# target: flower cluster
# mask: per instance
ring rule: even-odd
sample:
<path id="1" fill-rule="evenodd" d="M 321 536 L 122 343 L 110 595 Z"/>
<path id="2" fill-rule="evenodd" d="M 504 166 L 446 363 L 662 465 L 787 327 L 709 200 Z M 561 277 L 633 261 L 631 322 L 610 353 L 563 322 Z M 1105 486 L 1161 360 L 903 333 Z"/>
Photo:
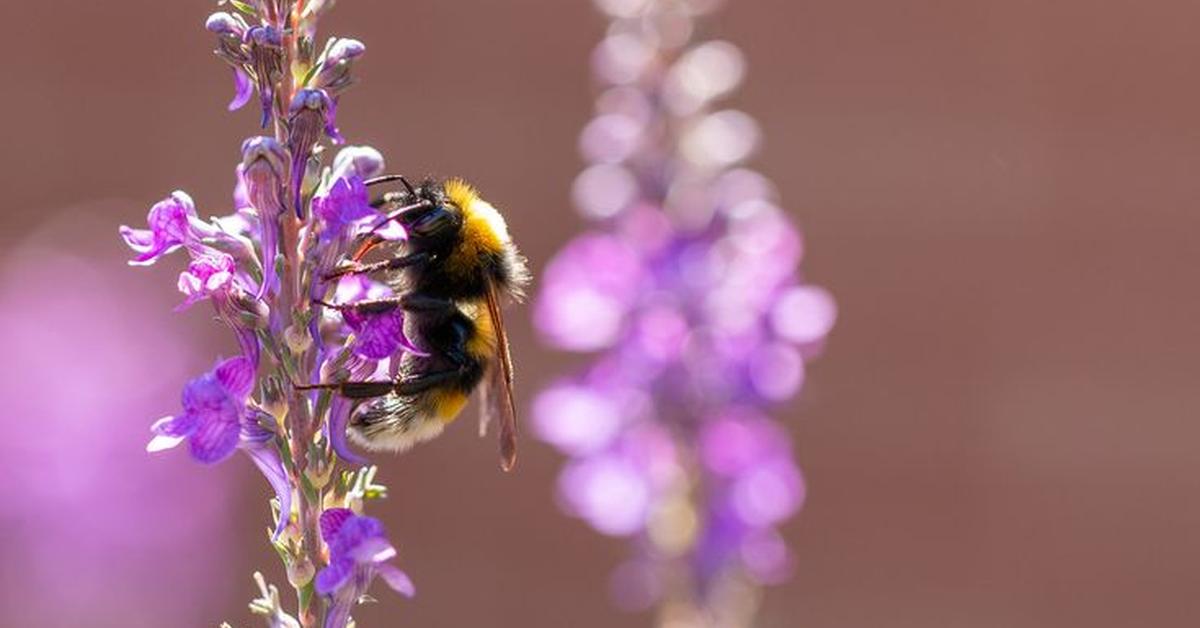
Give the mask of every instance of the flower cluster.
<path id="1" fill-rule="evenodd" d="M 232 67 L 236 91 L 231 110 L 242 106 L 258 92 L 262 127 L 270 134 L 246 138 L 241 147 L 232 206 L 225 215 L 202 220 L 192 198 L 179 190 L 150 208 L 145 230 L 122 226 L 119 233 L 133 252 L 132 265 L 150 265 L 179 250 L 188 256 L 178 280 L 182 310 L 207 302 L 236 339 L 238 351 L 184 385 L 180 411 L 153 423 L 148 451 L 157 452 L 183 446 L 198 463 L 215 464 L 243 451 L 267 479 L 275 494 L 271 541 L 282 558 L 299 601 L 295 617 L 278 608 L 278 592 L 259 579 L 264 598 L 252 606 L 272 625 L 346 627 L 352 609 L 377 574 L 398 591 L 412 596 L 412 583 L 388 561 L 397 554 L 376 520 L 359 515 L 365 500 L 384 496 L 385 490 L 373 483 L 374 467 L 344 470 L 338 466 L 364 462 L 346 443 L 345 428 L 350 405 L 327 389 L 300 391 L 295 385 L 385 375 L 412 345 L 405 337 L 401 310 L 347 314 L 317 305 L 386 295 L 389 289 L 359 275 L 339 278 L 332 271 L 369 237 L 404 238 L 404 233 L 371 205 L 367 181 L 383 172 L 383 155 L 369 146 L 345 146 L 325 165 L 326 143 L 343 143 L 335 122 L 338 100 L 353 81 L 353 65 L 365 47 L 353 39 L 331 38 L 318 54 L 315 42 L 317 20 L 333 2 L 259 0 L 229 3 L 234 9 L 210 15 L 205 26 L 217 37 L 217 55 Z M 325 620 L 320 624 L 316 600 L 325 600 Z"/>
<path id="2" fill-rule="evenodd" d="M 548 265 L 534 315 L 543 336 L 562 349 L 599 354 L 583 372 L 550 385 L 535 401 L 534 418 L 538 435 L 571 457 L 558 480 L 561 506 L 602 533 L 634 538 L 635 555 L 614 574 L 614 591 L 619 601 L 635 608 L 658 604 L 667 624 L 734 626 L 748 624 L 756 585 L 775 583 L 788 576 L 790 559 L 777 527 L 801 508 L 806 488 L 783 427 L 766 415 L 772 405 L 795 396 L 803 384 L 806 362 L 818 354 L 835 318 L 835 305 L 827 291 L 802 281 L 797 272 L 803 245 L 767 178 L 742 165 L 759 142 L 759 129 L 746 113 L 714 106 L 741 82 L 745 59 L 734 45 L 719 41 L 693 42 L 696 19 L 719 3 L 699 0 L 596 0 L 613 21 L 592 59 L 601 88 L 595 116 L 581 134 L 581 150 L 589 164 L 572 186 L 575 206 L 597 226 L 567 244 Z"/>

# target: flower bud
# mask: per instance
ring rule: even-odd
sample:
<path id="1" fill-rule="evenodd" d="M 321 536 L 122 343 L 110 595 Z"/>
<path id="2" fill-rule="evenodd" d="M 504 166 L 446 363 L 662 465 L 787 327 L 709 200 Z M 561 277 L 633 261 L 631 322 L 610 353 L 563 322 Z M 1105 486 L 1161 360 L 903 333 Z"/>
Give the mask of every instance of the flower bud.
<path id="1" fill-rule="evenodd" d="M 382 154 L 377 150 L 369 146 L 347 146 L 338 152 L 332 163 L 331 181 L 353 174 L 365 180 L 377 176 L 383 172 L 385 164 Z"/>
<path id="2" fill-rule="evenodd" d="M 279 217 L 284 213 L 283 194 L 283 184 L 287 158 L 286 149 L 271 137 L 254 137 L 245 141 L 242 146 L 243 160 L 241 173 L 251 205 L 257 210 L 262 226 L 261 242 L 262 246 L 263 281 L 257 296 L 261 298 L 268 291 L 274 288 L 276 281 L 275 261 L 278 253 Z"/>
<path id="3" fill-rule="evenodd" d="M 327 89 L 332 93 L 338 93 L 348 87 L 353 82 L 350 73 L 353 60 L 365 53 L 365 46 L 356 39 L 330 39 L 321 60 L 321 68 L 314 80 L 314 86 Z"/>
<path id="4" fill-rule="evenodd" d="M 285 340 L 288 346 L 294 354 L 301 354 L 308 350 L 312 344 L 312 339 L 307 329 L 301 326 L 293 325 L 284 330 Z"/>
<path id="5" fill-rule="evenodd" d="M 312 581 L 315 574 L 315 568 L 305 555 L 295 558 L 287 564 L 287 575 L 289 582 L 294 588 L 298 589 L 302 588 Z"/>
<path id="6" fill-rule="evenodd" d="M 244 20 L 239 16 L 224 12 L 215 12 L 207 18 L 205 26 L 206 30 L 218 35 L 235 37 L 239 39 L 243 38 L 246 32 L 247 26 Z"/>
<path id="7" fill-rule="evenodd" d="M 292 157 L 292 187 L 294 206 L 298 217 L 303 218 L 303 185 L 309 159 L 313 154 L 313 150 L 324 134 L 329 137 L 336 143 L 340 143 L 342 139 L 336 128 L 335 120 L 336 112 L 336 104 L 323 89 L 299 89 L 289 107 L 289 147 Z"/>
<path id="8" fill-rule="evenodd" d="M 279 425 L 283 424 L 289 409 L 287 393 L 278 377 L 268 376 L 264 381 L 263 386 L 261 407 L 274 418 Z"/>
<path id="9" fill-rule="evenodd" d="M 283 59 L 282 36 L 279 30 L 271 26 L 255 26 L 246 32 L 244 39 L 250 50 L 250 58 L 258 84 L 262 113 L 261 125 L 265 127 L 270 120 L 271 110 L 275 92 L 275 87 L 283 77 Z"/>
<path id="10" fill-rule="evenodd" d="M 268 306 L 262 300 L 241 292 L 236 292 L 231 300 L 237 323 L 248 329 L 263 329 L 268 325 L 270 311 Z"/>

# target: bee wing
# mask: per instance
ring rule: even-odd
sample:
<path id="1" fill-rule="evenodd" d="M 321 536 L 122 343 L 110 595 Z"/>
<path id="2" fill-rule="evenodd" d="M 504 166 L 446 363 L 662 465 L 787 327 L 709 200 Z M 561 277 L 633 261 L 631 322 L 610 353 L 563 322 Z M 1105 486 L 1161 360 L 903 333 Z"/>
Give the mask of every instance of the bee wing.
<path id="1" fill-rule="evenodd" d="M 482 388 L 481 405 L 481 434 L 486 433 L 487 425 L 494 420 L 499 421 L 499 442 L 501 462 L 501 468 L 508 472 L 514 467 L 516 456 L 516 412 L 513 391 L 513 370 L 508 341 L 497 292 L 495 285 L 488 285 L 486 302 L 496 338 L 496 352 L 485 376 L 486 382 Z"/>

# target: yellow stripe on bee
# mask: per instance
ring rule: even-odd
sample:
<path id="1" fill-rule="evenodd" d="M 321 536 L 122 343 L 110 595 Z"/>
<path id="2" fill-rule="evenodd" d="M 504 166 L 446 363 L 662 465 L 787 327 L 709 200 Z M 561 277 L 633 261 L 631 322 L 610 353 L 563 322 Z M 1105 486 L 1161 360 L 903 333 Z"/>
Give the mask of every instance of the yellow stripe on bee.
<path id="1" fill-rule="evenodd" d="M 454 390 L 442 390 L 430 393 L 430 401 L 432 404 L 435 416 L 444 424 L 450 423 L 460 414 L 468 399 L 468 396 L 460 391 Z"/>
<path id="2" fill-rule="evenodd" d="M 465 349 L 468 354 L 486 363 L 492 359 L 496 352 L 497 340 L 496 330 L 486 305 L 479 301 L 463 307 L 464 312 L 470 317 L 475 327 L 474 333 L 467 342 Z"/>
<path id="3" fill-rule="evenodd" d="M 453 252 L 446 260 L 446 268 L 452 273 L 466 276 L 476 271 L 482 255 L 501 253 L 510 240 L 506 224 L 497 210 L 489 203 L 480 198 L 477 192 L 471 185 L 460 179 L 452 179 L 445 182 L 444 190 L 448 198 L 462 210 L 464 219 L 460 241 Z"/>

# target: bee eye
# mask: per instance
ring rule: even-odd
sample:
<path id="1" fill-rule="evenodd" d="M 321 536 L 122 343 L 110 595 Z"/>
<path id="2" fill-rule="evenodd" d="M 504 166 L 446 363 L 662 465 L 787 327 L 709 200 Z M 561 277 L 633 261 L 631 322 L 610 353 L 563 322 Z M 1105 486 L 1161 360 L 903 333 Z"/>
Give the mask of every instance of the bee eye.
<path id="1" fill-rule="evenodd" d="M 420 236 L 428 236 L 436 234 L 443 231 L 452 225 L 454 220 L 453 214 L 444 207 L 438 207 L 416 219 L 410 226 L 413 233 Z"/>

